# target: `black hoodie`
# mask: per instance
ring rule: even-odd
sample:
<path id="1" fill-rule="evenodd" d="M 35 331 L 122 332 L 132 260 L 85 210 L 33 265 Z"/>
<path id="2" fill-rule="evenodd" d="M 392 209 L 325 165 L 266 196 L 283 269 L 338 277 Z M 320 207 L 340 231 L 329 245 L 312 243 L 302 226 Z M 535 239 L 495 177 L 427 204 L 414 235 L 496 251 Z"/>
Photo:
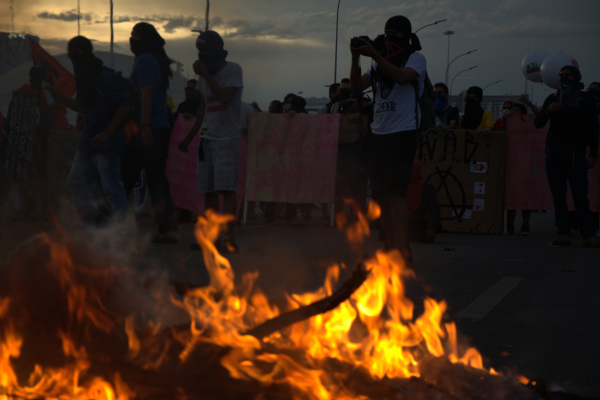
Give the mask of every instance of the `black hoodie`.
<path id="1" fill-rule="evenodd" d="M 589 156 L 597 158 L 599 141 L 599 124 L 595 98 L 587 93 L 581 91 L 580 103 L 580 107 L 567 110 L 563 109 L 557 112 L 551 113 L 548 108 L 553 102 L 558 102 L 559 98 L 556 94 L 552 94 L 547 97 L 539 113 L 535 116 L 534 123 L 535 127 L 539 129 L 543 128 L 549 120 L 550 124 L 547 136 L 546 145 L 546 150 L 571 151 L 585 153 L 587 146 L 590 145 Z"/>

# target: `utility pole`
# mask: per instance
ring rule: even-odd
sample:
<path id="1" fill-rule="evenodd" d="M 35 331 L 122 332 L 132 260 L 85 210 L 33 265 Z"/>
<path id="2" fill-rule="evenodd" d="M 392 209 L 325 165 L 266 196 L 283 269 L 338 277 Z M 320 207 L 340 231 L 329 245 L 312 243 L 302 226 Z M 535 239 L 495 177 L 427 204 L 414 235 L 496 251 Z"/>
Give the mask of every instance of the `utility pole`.
<path id="1" fill-rule="evenodd" d="M 205 25 L 205 30 L 208 30 L 209 28 L 209 14 L 210 2 L 211 1 L 207 0 L 206 6 Z"/>
<path id="2" fill-rule="evenodd" d="M 446 74 L 445 81 L 446 86 L 448 86 L 448 69 L 450 62 L 449 58 L 450 40 L 450 35 L 454 34 L 455 32 L 456 31 L 452 31 L 448 30 L 448 31 L 443 32 L 443 34 L 448 36 L 448 41 L 447 60 L 447 70 Z"/>
<path id="3" fill-rule="evenodd" d="M 77 33 L 79 37 L 80 35 L 80 0 L 77 0 L 77 24 L 78 28 Z"/>
<path id="4" fill-rule="evenodd" d="M 111 64 L 111 68 L 114 69 L 114 38 L 113 17 L 113 0 L 110 0 L 110 25 L 111 39 L 110 46 Z"/>

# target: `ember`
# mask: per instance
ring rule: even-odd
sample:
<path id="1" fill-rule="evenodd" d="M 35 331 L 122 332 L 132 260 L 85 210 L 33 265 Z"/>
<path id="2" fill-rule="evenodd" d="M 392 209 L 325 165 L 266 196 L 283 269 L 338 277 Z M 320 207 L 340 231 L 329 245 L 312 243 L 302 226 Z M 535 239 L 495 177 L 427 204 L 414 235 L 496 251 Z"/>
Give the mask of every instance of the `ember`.
<path id="1" fill-rule="evenodd" d="M 229 261 L 217 252 L 213 243 L 230 219 L 210 212 L 198 220 L 196 234 L 210 278 L 210 286 L 187 289 L 183 297 L 174 292 L 154 296 L 156 314 L 174 315 L 182 310 L 187 314 L 187 324 L 165 323 L 159 318 L 153 318 L 140 309 L 133 313 L 109 301 L 115 290 L 127 291 L 123 282 L 131 280 L 131 270 L 112 265 L 108 259 L 93 254 L 85 245 L 66 238 L 40 235 L 15 251 L 4 267 L 10 282 L 0 300 L 0 400 L 12 398 L 93 399 L 112 400 L 173 398 L 184 399 L 250 398 L 255 399 L 531 399 L 544 397 L 527 378 L 506 376 L 484 367 L 481 355 L 473 348 L 460 348 L 454 323 L 441 323 L 447 303 L 425 298 L 423 315 L 414 316 L 414 303 L 404 295 L 403 279 L 415 277 L 398 252 L 378 252 L 358 266 L 350 279 L 336 289 L 342 265 L 329 267 L 323 287 L 314 292 L 288 295 L 285 311 L 270 302 L 255 284 L 259 273 L 245 274 L 237 283 Z M 377 207 L 373 204 L 367 215 L 352 224 L 338 216 L 338 225 L 345 226 L 348 239 L 356 246 L 369 231 L 368 221 L 379 217 Z"/>

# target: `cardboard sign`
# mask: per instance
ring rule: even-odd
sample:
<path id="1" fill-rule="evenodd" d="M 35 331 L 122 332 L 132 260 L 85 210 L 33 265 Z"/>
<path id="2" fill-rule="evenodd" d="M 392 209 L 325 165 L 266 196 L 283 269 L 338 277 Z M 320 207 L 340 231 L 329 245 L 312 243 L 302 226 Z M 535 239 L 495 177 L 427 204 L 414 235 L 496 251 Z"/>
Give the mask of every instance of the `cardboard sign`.
<path id="1" fill-rule="evenodd" d="M 334 201 L 334 193 L 339 121 L 338 115 L 278 114 L 254 113 L 250 116 L 246 200 L 300 203 L 330 203 Z"/>
<path id="2" fill-rule="evenodd" d="M 7 145 L 4 153 L 2 169 L 3 177 L 9 181 L 17 181 L 25 186 L 28 185 L 31 171 L 30 169 L 34 150 L 34 142 L 37 131 L 39 127 L 41 114 L 41 102 L 39 96 L 34 95 L 21 92 L 13 92 L 13 96 L 9 108 L 9 114 L 6 118 L 10 120 Z"/>
<path id="3" fill-rule="evenodd" d="M 506 183 L 505 209 L 536 210 L 553 210 L 554 208 L 551 192 L 548 183 L 545 166 L 545 152 L 546 140 L 549 123 L 543 129 L 538 129 L 533 125 L 534 115 L 509 115 L 507 119 Z M 600 167 L 597 162 L 595 167 L 588 171 L 588 196 L 591 211 L 600 211 Z M 575 210 L 569 188 L 567 195 L 567 202 L 571 211 Z"/>
<path id="4" fill-rule="evenodd" d="M 435 130 L 419 133 L 420 140 L 416 158 L 421 164 L 423 178 L 436 188 L 441 208 L 441 224 L 446 231 L 461 233 L 485 233 L 502 234 L 503 228 L 504 210 L 503 206 L 504 190 L 504 168 L 506 135 L 502 132 L 495 132 L 489 136 L 482 135 L 478 131 L 450 130 L 439 136 Z"/>

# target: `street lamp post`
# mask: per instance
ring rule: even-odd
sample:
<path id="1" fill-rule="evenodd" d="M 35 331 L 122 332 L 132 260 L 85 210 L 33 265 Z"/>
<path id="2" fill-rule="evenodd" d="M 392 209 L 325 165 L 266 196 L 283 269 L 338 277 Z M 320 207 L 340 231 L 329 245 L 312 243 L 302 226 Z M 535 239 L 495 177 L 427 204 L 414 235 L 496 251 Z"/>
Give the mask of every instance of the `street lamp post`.
<path id="1" fill-rule="evenodd" d="M 457 74 L 456 74 L 451 83 L 449 91 L 449 96 L 451 95 L 452 87 L 453 83 L 457 76 L 466 71 L 471 70 L 478 67 L 479 66 L 474 66 L 467 69 L 461 71 Z"/>
<path id="2" fill-rule="evenodd" d="M 477 51 L 477 49 L 476 49 L 460 55 L 456 57 L 448 64 L 445 76 L 445 83 L 447 87 L 448 80 L 449 66 L 458 58 L 469 54 Z"/>
<path id="3" fill-rule="evenodd" d="M 338 30 L 339 12 L 339 8 L 341 0 L 338 0 L 337 10 L 336 21 L 336 36 L 335 55 L 334 74 L 334 83 L 338 82 L 337 81 L 337 58 L 338 38 Z"/>
<path id="4" fill-rule="evenodd" d="M 456 31 L 452 31 L 448 30 L 448 31 L 443 32 L 443 34 L 448 36 L 448 42 L 447 61 L 447 65 L 448 67 L 450 63 L 449 61 L 449 57 L 450 39 L 450 35 L 454 34 L 455 32 Z M 445 83 L 447 87 L 448 81 L 447 83 L 448 79 L 447 74 L 446 75 L 446 81 Z"/>
<path id="5" fill-rule="evenodd" d="M 488 86 L 504 81 L 502 80 L 498 80 L 498 81 L 491 83 L 485 86 L 482 90 L 485 90 L 485 88 L 490 87 Z"/>
<path id="6" fill-rule="evenodd" d="M 415 33 L 415 34 L 421 30 L 422 29 L 428 26 L 430 26 L 438 24 L 438 23 L 446 21 L 446 19 L 442 19 L 444 20 L 440 20 L 435 22 L 434 23 L 423 26 L 413 33 Z"/>

